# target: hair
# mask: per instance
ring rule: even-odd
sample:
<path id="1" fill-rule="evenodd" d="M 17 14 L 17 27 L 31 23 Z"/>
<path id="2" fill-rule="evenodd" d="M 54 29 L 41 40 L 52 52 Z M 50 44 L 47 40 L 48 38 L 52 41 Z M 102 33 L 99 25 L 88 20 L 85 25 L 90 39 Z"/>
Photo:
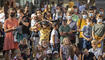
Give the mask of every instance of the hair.
<path id="1" fill-rule="evenodd" d="M 97 44 L 97 41 L 96 40 L 92 40 L 91 43 L 92 44 Z"/>
<path id="2" fill-rule="evenodd" d="M 75 49 L 77 50 L 73 52 L 79 57 L 80 52 L 78 47 L 74 44 L 73 43 L 73 47 L 77 48 Z"/>

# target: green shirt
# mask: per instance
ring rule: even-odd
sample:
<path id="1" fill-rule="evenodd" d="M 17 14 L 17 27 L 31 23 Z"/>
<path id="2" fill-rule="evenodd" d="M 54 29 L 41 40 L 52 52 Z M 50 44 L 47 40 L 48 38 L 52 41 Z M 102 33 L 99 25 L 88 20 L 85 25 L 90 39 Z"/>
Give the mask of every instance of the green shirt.
<path id="1" fill-rule="evenodd" d="M 67 25 L 65 28 L 62 24 L 59 28 L 59 32 L 70 32 L 70 27 Z M 69 35 L 68 34 L 65 36 L 60 36 L 60 40 L 62 41 L 60 41 L 62 44 L 64 37 L 68 37 Z"/>
<path id="2" fill-rule="evenodd" d="M 104 35 L 105 29 L 105 24 L 95 24 L 92 28 L 92 30 L 96 36 L 101 37 Z"/>

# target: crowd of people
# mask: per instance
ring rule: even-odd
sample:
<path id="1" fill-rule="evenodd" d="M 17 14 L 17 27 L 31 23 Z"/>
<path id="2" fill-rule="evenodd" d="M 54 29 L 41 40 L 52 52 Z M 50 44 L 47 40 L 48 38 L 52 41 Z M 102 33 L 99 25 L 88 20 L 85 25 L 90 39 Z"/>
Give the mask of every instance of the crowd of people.
<path id="1" fill-rule="evenodd" d="M 74 2 L 72 1 L 71 0 L 68 6 L 64 7 L 62 2 L 58 3 L 60 4 L 55 4 L 54 2 L 49 6 L 48 4 L 42 5 L 41 8 L 37 8 L 34 12 L 30 10 L 34 9 L 35 8 L 30 9 L 28 5 L 25 6 L 25 8 L 15 8 L 11 7 L 7 10 L 4 10 L 4 7 L 1 7 L 0 10 L 0 51 L 2 51 L 6 60 L 105 60 L 105 22 L 104 13 L 105 13 L 103 8 L 98 8 L 94 6 L 88 6 L 84 3 L 82 3 L 78 6 L 75 6 Z"/>

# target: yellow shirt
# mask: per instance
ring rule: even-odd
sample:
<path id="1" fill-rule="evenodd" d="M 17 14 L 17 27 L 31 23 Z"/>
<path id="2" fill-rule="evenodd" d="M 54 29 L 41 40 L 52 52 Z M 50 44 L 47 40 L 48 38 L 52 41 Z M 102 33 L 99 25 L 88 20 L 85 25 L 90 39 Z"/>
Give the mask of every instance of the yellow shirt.
<path id="1" fill-rule="evenodd" d="M 48 42 L 49 42 L 50 31 L 50 27 L 45 28 L 47 29 L 40 28 L 39 31 L 40 29 L 40 41 L 45 40 Z"/>
<path id="2" fill-rule="evenodd" d="M 85 24 L 86 26 L 86 20 L 82 19 L 81 21 L 80 18 L 77 22 L 77 26 L 80 27 L 80 31 L 82 29 Z M 79 38 L 84 38 L 82 36 L 82 32 L 80 32 Z"/>

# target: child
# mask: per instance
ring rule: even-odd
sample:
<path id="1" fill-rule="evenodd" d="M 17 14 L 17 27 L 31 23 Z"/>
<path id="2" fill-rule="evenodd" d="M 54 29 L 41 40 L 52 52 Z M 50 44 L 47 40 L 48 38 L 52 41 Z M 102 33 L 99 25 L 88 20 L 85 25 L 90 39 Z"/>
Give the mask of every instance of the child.
<path id="1" fill-rule="evenodd" d="M 82 55 L 79 50 L 77 46 L 75 45 L 73 45 L 74 56 L 74 60 L 81 60 L 80 56 Z"/>
<path id="2" fill-rule="evenodd" d="M 48 50 L 47 51 L 47 56 L 45 60 L 52 60 L 52 50 L 50 49 Z"/>
<path id="3" fill-rule="evenodd" d="M 14 56 L 13 60 L 23 60 L 23 58 L 22 58 L 20 50 L 15 50 L 15 58 Z"/>
<path id="4" fill-rule="evenodd" d="M 35 59 L 38 60 L 42 60 L 43 58 L 43 49 L 41 45 L 39 45 L 38 44 L 37 49 L 36 53 L 37 51 Z"/>
<path id="5" fill-rule="evenodd" d="M 89 52 L 95 53 L 94 54 L 97 60 L 98 58 L 98 56 L 102 55 L 102 51 L 101 48 L 98 48 L 97 43 L 97 41 L 96 40 L 92 40 L 91 43 L 92 44 L 92 48 L 88 50 L 90 51 Z"/>
<path id="6" fill-rule="evenodd" d="M 88 49 L 84 49 L 83 51 L 82 60 L 96 60 L 95 56 L 92 52 L 88 52 Z"/>
<path id="7" fill-rule="evenodd" d="M 43 53 L 45 60 L 47 57 L 47 52 L 50 48 L 48 44 L 45 39 L 43 41 L 42 39 L 41 45 L 43 49 Z"/>
<path id="8" fill-rule="evenodd" d="M 22 56 L 26 55 L 25 54 L 25 51 L 28 47 L 27 43 L 27 39 L 24 38 L 21 42 L 20 40 L 19 50 L 20 49 Z"/>
<path id="9" fill-rule="evenodd" d="M 53 60 L 60 60 L 60 57 L 58 51 L 54 51 L 53 54 L 54 58 L 53 56 Z"/>
<path id="10" fill-rule="evenodd" d="M 73 48 L 69 39 L 70 38 L 65 37 L 63 40 L 63 45 L 61 45 L 60 50 L 60 56 L 61 60 L 65 60 L 69 59 L 70 56 L 72 60 L 74 56 Z"/>
<path id="11" fill-rule="evenodd" d="M 84 26 L 82 30 L 83 42 L 83 48 L 85 48 L 90 49 L 91 47 L 92 34 L 92 25 L 91 27 L 92 23 L 90 18 L 87 18 L 86 21 L 87 25 Z"/>
<path id="12" fill-rule="evenodd" d="M 53 31 L 52 29 L 50 40 L 51 38 L 50 42 L 50 46 L 51 44 L 52 51 L 58 51 L 58 47 L 59 43 L 58 33 L 57 28 L 58 30 L 58 25 L 59 24 L 55 23 L 53 25 Z"/>

